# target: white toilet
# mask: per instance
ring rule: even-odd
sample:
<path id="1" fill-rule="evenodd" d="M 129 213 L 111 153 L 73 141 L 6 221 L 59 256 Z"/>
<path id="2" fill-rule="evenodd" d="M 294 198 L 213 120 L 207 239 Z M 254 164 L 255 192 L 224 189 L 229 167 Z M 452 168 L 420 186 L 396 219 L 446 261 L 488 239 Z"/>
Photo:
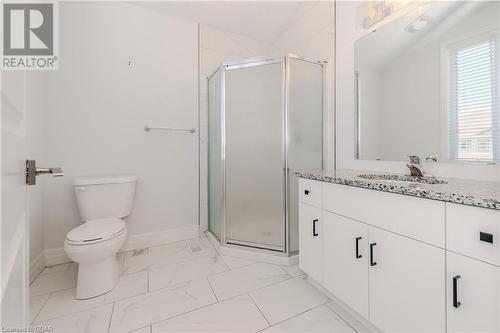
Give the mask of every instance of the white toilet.
<path id="1" fill-rule="evenodd" d="M 84 223 L 67 233 L 64 248 L 70 259 L 79 264 L 76 299 L 86 299 L 101 295 L 113 289 L 119 276 L 119 268 L 116 254 L 127 238 L 127 228 L 125 222 L 121 219 L 131 214 L 134 198 L 137 176 L 110 176 L 106 177 L 97 177 L 77 178 L 74 182 L 74 188 L 79 211 Z"/>

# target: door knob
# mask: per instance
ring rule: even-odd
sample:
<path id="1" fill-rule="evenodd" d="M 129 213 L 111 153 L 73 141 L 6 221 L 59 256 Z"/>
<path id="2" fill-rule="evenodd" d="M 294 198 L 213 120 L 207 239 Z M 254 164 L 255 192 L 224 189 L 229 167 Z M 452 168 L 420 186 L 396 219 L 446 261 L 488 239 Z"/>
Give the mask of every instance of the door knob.
<path id="1" fill-rule="evenodd" d="M 36 161 L 34 160 L 27 160 L 26 163 L 26 184 L 31 185 L 35 185 L 36 183 L 36 176 L 38 176 L 44 174 L 49 174 L 53 176 L 54 177 L 62 177 L 63 175 L 63 170 L 60 168 L 40 168 L 36 167 Z"/>

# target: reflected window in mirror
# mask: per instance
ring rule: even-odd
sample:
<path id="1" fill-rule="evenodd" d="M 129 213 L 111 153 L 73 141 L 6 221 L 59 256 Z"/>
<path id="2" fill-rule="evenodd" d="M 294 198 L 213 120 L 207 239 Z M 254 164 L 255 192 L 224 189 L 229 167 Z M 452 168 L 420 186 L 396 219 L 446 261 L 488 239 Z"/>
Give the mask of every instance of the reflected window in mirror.
<path id="1" fill-rule="evenodd" d="M 418 155 L 422 157 L 438 156 L 440 161 L 465 161 L 496 162 L 500 160 L 500 1 L 412 1 L 395 17 L 388 17 L 376 25 L 376 30 L 363 32 L 356 40 L 354 47 L 354 107 L 357 118 L 356 155 L 357 159 L 401 161 L 407 160 L 409 155 Z"/>
<path id="2" fill-rule="evenodd" d="M 500 89 L 498 85 L 499 57 L 498 53 L 499 41 L 499 35 L 496 29 L 452 44 L 447 47 L 447 64 L 443 64 L 448 67 L 448 85 L 449 139 L 449 157 L 453 160 L 480 160 L 491 161 L 500 159 L 500 134 L 499 130 L 500 120 L 499 107 Z"/>

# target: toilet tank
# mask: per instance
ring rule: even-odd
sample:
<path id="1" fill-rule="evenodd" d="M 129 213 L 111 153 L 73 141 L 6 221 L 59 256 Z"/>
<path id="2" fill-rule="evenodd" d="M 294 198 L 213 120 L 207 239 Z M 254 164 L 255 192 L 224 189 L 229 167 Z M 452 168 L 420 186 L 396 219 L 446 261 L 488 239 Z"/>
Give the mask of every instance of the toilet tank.
<path id="1" fill-rule="evenodd" d="M 74 180 L 74 189 L 80 214 L 83 221 L 88 221 L 103 218 L 122 218 L 130 215 L 133 205 L 137 176 L 131 175 L 123 175 L 119 176 L 78 177 Z"/>

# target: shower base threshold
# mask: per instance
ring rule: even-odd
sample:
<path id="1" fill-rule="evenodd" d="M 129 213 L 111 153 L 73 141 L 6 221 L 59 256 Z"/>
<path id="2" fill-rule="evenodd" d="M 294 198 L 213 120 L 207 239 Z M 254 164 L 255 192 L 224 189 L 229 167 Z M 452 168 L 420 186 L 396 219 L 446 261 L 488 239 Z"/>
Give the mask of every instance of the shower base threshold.
<path id="1" fill-rule="evenodd" d="M 220 255 L 230 256 L 245 259 L 263 262 L 284 266 L 288 266 L 298 264 L 299 259 L 298 254 L 296 254 L 289 256 L 282 252 L 269 250 L 234 244 L 221 244 L 220 242 L 211 232 L 207 231 L 206 235 L 208 239 Z"/>

